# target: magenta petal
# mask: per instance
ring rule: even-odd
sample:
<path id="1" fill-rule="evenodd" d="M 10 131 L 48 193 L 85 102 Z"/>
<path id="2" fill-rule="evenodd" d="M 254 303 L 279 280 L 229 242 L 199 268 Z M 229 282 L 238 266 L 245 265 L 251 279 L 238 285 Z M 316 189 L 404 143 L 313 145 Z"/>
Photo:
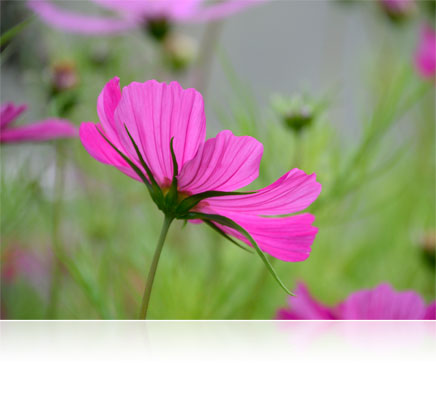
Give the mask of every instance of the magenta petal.
<path id="1" fill-rule="evenodd" d="M 415 64 L 418 71 L 421 76 L 425 78 L 434 78 L 436 74 L 436 32 L 429 26 L 424 26 L 421 31 L 419 44 L 415 54 Z"/>
<path id="2" fill-rule="evenodd" d="M 27 105 L 23 105 L 17 106 L 13 104 L 15 103 L 5 103 L 1 105 L 0 114 L 0 130 L 4 130 L 4 128 L 16 119 L 27 109 Z"/>
<path id="3" fill-rule="evenodd" d="M 196 155 L 193 159 L 186 163 L 179 176 L 179 186 L 180 190 L 192 193 L 197 193 L 210 190 L 229 191 L 238 189 L 247 185 L 258 177 L 259 166 L 263 152 L 263 148 L 262 144 L 252 137 L 246 136 L 239 137 L 234 135 L 229 131 L 222 131 L 214 138 L 208 139 L 205 144 L 200 147 Z"/>
<path id="4" fill-rule="evenodd" d="M 30 0 L 28 5 L 44 22 L 60 30 L 89 35 L 112 34 L 121 32 L 127 29 L 131 29 L 135 24 L 132 20 L 128 20 L 119 18 L 97 17 L 87 16 L 69 11 L 65 11 L 54 5 L 49 0 Z"/>
<path id="5" fill-rule="evenodd" d="M 176 20 L 185 19 L 191 15 L 197 8 L 198 4 L 203 2 L 205 0 L 149 0 L 137 1 L 115 0 L 94 0 L 92 1 L 104 7 L 131 15 L 135 15 L 142 19 L 151 18 L 167 18 L 171 20 Z"/>
<path id="6" fill-rule="evenodd" d="M 377 287 L 369 290 L 361 290 L 350 295 L 343 303 L 339 305 L 338 309 L 341 314 L 342 319 L 371 320 L 378 320 L 382 319 L 389 320 L 419 320 L 424 318 L 426 311 L 426 307 L 424 301 L 419 295 L 412 291 L 395 292 L 389 284 L 381 284 Z"/>
<path id="7" fill-rule="evenodd" d="M 201 94 L 193 89 L 184 90 L 176 81 L 169 84 L 154 81 L 148 81 L 144 83 L 133 82 L 123 89 L 121 99 L 115 112 L 116 128 L 120 139 L 132 159 L 139 160 L 129 138 L 125 132 L 125 124 L 140 149 L 145 160 L 148 164 L 158 182 L 164 185 L 171 181 L 173 174 L 173 170 L 170 146 L 170 139 L 174 137 L 174 149 L 180 172 L 185 163 L 194 157 L 200 145 L 205 139 L 206 124 L 203 100 Z"/>
<path id="8" fill-rule="evenodd" d="M 225 211 L 246 213 L 260 215 L 272 215 L 289 214 L 301 211 L 308 207 L 318 196 L 321 191 L 321 184 L 317 182 L 315 174 L 309 175 L 298 169 L 293 169 L 284 175 L 272 184 L 258 191 L 254 194 L 242 196 L 232 196 L 217 198 L 211 198 L 207 200 L 211 207 Z"/>
<path id="9" fill-rule="evenodd" d="M 136 173 L 122 157 L 107 143 L 98 131 L 97 128 L 103 133 L 103 128 L 100 124 L 96 124 L 89 122 L 83 122 L 80 127 L 80 138 L 83 145 L 90 155 L 102 163 L 114 166 L 121 171 L 130 177 L 139 181 L 142 181 Z"/>
<path id="10" fill-rule="evenodd" d="M 229 218 L 244 228 L 255 239 L 261 250 L 271 255 L 276 258 L 289 262 L 294 262 L 303 261 L 308 258 L 311 251 L 311 246 L 317 233 L 318 229 L 312 226 L 314 220 L 314 216 L 310 214 L 304 214 L 287 217 L 277 218 L 270 218 L 244 214 L 223 212 L 209 208 L 200 209 L 201 212 L 219 214 Z M 224 226 L 220 226 L 224 231 L 248 244 L 250 244 L 244 236 L 230 228 Z"/>
<path id="11" fill-rule="evenodd" d="M 119 82 L 120 81 L 119 77 L 114 77 L 105 85 L 97 100 L 97 112 L 105 134 L 112 143 L 119 149 L 123 149 L 120 142 L 114 118 L 114 114 L 121 98 L 121 92 Z M 124 135 L 127 133 L 123 132 L 121 133 Z"/>
<path id="12" fill-rule="evenodd" d="M 50 119 L 6 129 L 1 131 L 0 138 L 0 142 L 10 142 L 33 141 L 42 141 L 67 137 L 73 137 L 77 135 L 77 128 L 69 122 L 61 119 L 52 118 Z"/>
<path id="13" fill-rule="evenodd" d="M 295 291 L 295 296 L 290 296 L 288 299 L 289 309 L 280 309 L 277 315 L 277 319 L 304 320 L 329 320 L 336 319 L 331 309 L 325 306 L 321 303 L 312 298 L 307 288 L 303 283 L 299 283 Z"/>
<path id="14" fill-rule="evenodd" d="M 434 302 L 428 305 L 424 316 L 423 319 L 428 320 L 436 320 L 436 301 L 434 301 Z"/>

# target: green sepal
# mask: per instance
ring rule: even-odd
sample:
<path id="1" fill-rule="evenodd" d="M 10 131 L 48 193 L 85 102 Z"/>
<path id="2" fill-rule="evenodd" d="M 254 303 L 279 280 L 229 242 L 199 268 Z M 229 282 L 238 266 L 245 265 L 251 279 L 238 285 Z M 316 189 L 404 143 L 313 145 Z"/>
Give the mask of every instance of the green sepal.
<path id="1" fill-rule="evenodd" d="M 125 129 L 131 141 L 133 146 L 142 166 L 145 170 L 147 174 L 152 188 L 155 195 L 151 195 L 156 202 L 158 206 L 161 206 L 164 198 L 162 191 L 160 187 L 157 183 L 155 179 L 151 170 L 143 158 L 141 153 L 136 143 L 133 139 L 126 125 L 124 124 Z"/>
<path id="2" fill-rule="evenodd" d="M 251 235 L 242 227 L 229 218 L 220 215 L 192 212 L 188 214 L 183 218 L 190 219 L 199 219 L 203 221 L 213 221 L 223 225 L 231 228 L 242 234 L 251 244 L 273 277 L 280 286 L 284 289 L 287 294 L 294 296 L 294 294 L 285 286 L 268 260 Z"/>
<path id="3" fill-rule="evenodd" d="M 96 128 L 97 130 L 106 142 L 122 157 L 137 174 L 146 186 L 152 195 L 152 190 L 153 190 L 150 183 L 145 176 L 141 170 L 126 156 L 114 145 L 112 143 L 100 130 L 97 125 Z"/>
<path id="4" fill-rule="evenodd" d="M 244 195 L 253 194 L 257 192 L 236 192 L 214 191 L 206 191 L 187 197 L 181 202 L 176 209 L 177 214 L 183 214 L 189 211 L 201 201 L 208 198 L 215 197 L 219 197 L 235 195 Z"/>
<path id="5" fill-rule="evenodd" d="M 228 235 L 222 230 L 217 226 L 210 221 L 205 220 L 204 222 L 211 228 L 216 232 L 243 250 L 251 253 L 251 251 L 239 243 Z M 187 222 L 186 220 L 185 223 Z"/>
<path id="6" fill-rule="evenodd" d="M 178 165 L 173 146 L 174 137 L 172 137 L 170 141 L 170 149 L 173 165 L 173 176 L 170 188 L 165 198 L 165 200 L 167 208 L 171 208 L 172 205 L 176 204 L 178 196 L 178 182 L 177 178 L 178 174 Z"/>

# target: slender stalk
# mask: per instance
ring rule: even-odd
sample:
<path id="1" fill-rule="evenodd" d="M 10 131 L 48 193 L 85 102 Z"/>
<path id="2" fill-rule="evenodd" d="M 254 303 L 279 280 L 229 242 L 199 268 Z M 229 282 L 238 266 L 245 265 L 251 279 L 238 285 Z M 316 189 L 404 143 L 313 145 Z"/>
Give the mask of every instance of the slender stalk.
<path id="1" fill-rule="evenodd" d="M 50 287 L 50 291 L 48 305 L 46 314 L 48 319 L 55 319 L 56 317 L 62 274 L 62 267 L 59 258 L 59 254 L 61 250 L 60 229 L 60 219 L 62 203 L 62 198 L 64 190 L 64 169 L 65 171 L 64 154 L 62 145 L 59 141 L 56 145 L 56 163 L 55 170 L 54 193 L 53 215 L 52 230 L 52 244 L 54 256 L 54 263 Z"/>
<path id="2" fill-rule="evenodd" d="M 207 86 L 210 76 L 214 52 L 222 25 L 222 21 L 213 21 L 206 25 L 200 47 L 197 65 L 194 69 L 194 87 L 202 93 L 203 97 L 205 97 Z"/>
<path id="3" fill-rule="evenodd" d="M 291 165 L 291 169 L 296 168 L 302 168 L 302 165 L 301 165 L 303 157 L 303 153 L 302 155 L 303 149 L 302 136 L 305 132 L 300 130 L 295 132 L 294 137 L 294 144 L 293 165 Z"/>
<path id="4" fill-rule="evenodd" d="M 140 314 L 139 319 L 146 319 L 150 298 L 154 280 L 159 260 L 166 237 L 173 218 L 166 216 L 165 217 L 160 235 L 150 268 L 147 278 L 141 306 Z"/>

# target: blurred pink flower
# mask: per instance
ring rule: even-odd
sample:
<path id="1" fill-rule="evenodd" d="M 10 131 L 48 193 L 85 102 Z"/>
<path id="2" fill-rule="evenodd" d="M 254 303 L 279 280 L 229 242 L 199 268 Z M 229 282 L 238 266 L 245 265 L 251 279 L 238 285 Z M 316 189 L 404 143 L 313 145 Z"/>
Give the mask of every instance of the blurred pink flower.
<path id="1" fill-rule="evenodd" d="M 115 34 L 147 23 L 154 20 L 162 20 L 178 22 L 199 22 L 220 19 L 237 12 L 249 6 L 266 0 L 228 0 L 221 2 L 210 3 L 206 0 L 138 0 L 134 1 L 116 0 L 90 0 L 106 9 L 115 12 L 115 17 L 96 17 L 65 10 L 53 4 L 52 0 L 29 0 L 29 6 L 42 20 L 58 29 L 81 34 L 96 35 Z"/>
<path id="2" fill-rule="evenodd" d="M 1 105 L 0 114 L 0 143 L 11 142 L 34 141 L 42 141 L 66 137 L 77 136 L 77 128 L 67 120 L 55 118 L 51 118 L 33 123 L 17 126 L 10 126 L 27 108 L 26 104 L 17 106 L 12 103 L 5 103 Z"/>
<path id="3" fill-rule="evenodd" d="M 418 71 L 421 76 L 425 78 L 435 78 L 436 74 L 436 32 L 431 26 L 425 25 L 421 30 L 420 39 L 415 55 L 415 64 Z"/>
<path id="4" fill-rule="evenodd" d="M 50 272 L 53 262 L 51 250 L 46 249 L 37 253 L 24 247 L 20 243 L 15 243 L 5 248 L 2 255 L 1 270 L 1 279 L 4 284 L 14 284 L 17 280 L 24 279 L 30 283 L 42 296 L 47 294 Z"/>
<path id="5" fill-rule="evenodd" d="M 277 314 L 277 319 L 288 320 L 306 320 L 310 319 L 325 320 L 410 320 L 435 319 L 436 308 L 436 301 L 427 306 L 421 297 L 416 293 L 412 291 L 396 292 L 388 283 L 383 283 L 373 289 L 365 289 L 351 294 L 345 301 L 334 307 L 328 307 L 313 299 L 310 294 L 305 285 L 300 283 L 295 291 L 296 297 L 288 297 L 289 308 L 280 309 Z"/>
<path id="6" fill-rule="evenodd" d="M 305 209 L 317 198 L 322 187 L 316 180 L 315 174 L 309 175 L 298 169 L 292 169 L 271 185 L 251 194 L 218 196 L 217 192 L 231 192 L 249 184 L 257 178 L 263 150 L 262 144 L 250 136 L 235 136 L 230 130 L 222 131 L 215 137 L 205 141 L 206 125 L 202 95 L 194 89 L 184 90 L 176 81 L 169 84 L 150 81 L 143 83 L 134 82 L 120 90 L 119 78 L 115 77 L 106 84 L 98 99 L 97 110 L 101 124 L 86 122 L 80 126 L 80 137 L 84 146 L 91 156 L 103 163 L 114 166 L 133 179 L 142 180 L 126 160 L 127 159 L 146 175 L 132 141 L 137 144 L 141 156 L 164 194 L 168 194 L 175 177 L 177 194 L 174 218 L 198 220 L 190 217 L 193 212 L 227 217 L 241 226 L 250 233 L 262 250 L 281 260 L 293 262 L 305 260 L 309 255 L 318 228 L 313 227 L 314 216 L 306 213 L 298 215 L 275 218 L 264 217 L 295 213 Z M 226 233 L 248 243 L 247 239 L 232 228 L 216 222 L 212 223 Z M 213 190 L 213 196 L 209 196 L 191 204 L 191 196 L 206 193 Z M 177 172 L 173 171 L 173 163 L 170 143 L 172 138 L 175 158 L 177 162 Z M 126 158 L 121 157 L 99 132 L 103 132 L 107 138 Z M 155 200 L 161 210 L 167 212 Z M 131 140 L 126 130 L 130 131 Z"/>

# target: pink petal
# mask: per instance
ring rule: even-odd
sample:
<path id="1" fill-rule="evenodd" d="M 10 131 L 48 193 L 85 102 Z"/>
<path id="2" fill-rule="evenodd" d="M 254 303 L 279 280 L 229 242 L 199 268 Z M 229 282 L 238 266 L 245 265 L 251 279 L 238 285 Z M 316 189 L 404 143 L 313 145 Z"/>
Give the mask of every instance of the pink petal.
<path id="1" fill-rule="evenodd" d="M 263 145 L 252 137 L 246 136 L 239 137 L 234 135 L 229 131 L 222 131 L 214 138 L 208 139 L 205 144 L 200 147 L 196 155 L 193 159 L 186 163 L 183 169 L 179 175 L 179 190 L 191 193 L 197 193 L 210 190 L 229 191 L 238 189 L 247 185 L 258 177 L 259 166 L 263 151 Z"/>
<path id="2" fill-rule="evenodd" d="M 147 18 L 167 18 L 171 20 L 174 19 L 176 20 L 185 18 L 190 15 L 203 0 L 153 0 L 137 1 L 115 0 L 92 0 L 96 3 L 102 6 L 119 12 L 123 12 L 127 14 L 136 15 L 143 20 Z"/>
<path id="3" fill-rule="evenodd" d="M 310 214 L 304 214 L 287 217 L 277 218 L 270 218 L 234 213 L 228 213 L 218 212 L 208 207 L 199 210 L 202 212 L 213 214 L 219 214 L 229 218 L 247 230 L 257 243 L 262 250 L 276 258 L 289 262 L 294 262 L 303 261 L 308 258 L 311 251 L 311 247 L 317 232 L 317 228 L 312 226 L 314 220 L 314 216 Z M 248 244 L 248 240 L 239 233 L 230 228 L 223 226 L 219 226 L 222 230 Z"/>
<path id="4" fill-rule="evenodd" d="M 421 31 L 420 40 L 418 47 L 415 54 L 415 64 L 418 71 L 421 76 L 425 78 L 431 78 L 435 77 L 436 73 L 436 32 L 429 26 L 424 26 Z"/>
<path id="5" fill-rule="evenodd" d="M 275 215 L 295 213 L 304 210 L 317 198 L 321 191 L 321 184 L 317 182 L 315 174 L 307 175 L 304 171 L 297 169 L 293 169 L 284 175 L 272 184 L 260 190 L 255 194 L 240 196 L 229 196 L 217 198 L 212 198 L 206 199 L 210 206 L 223 212 L 226 211 L 246 213 L 260 215 Z"/>
<path id="6" fill-rule="evenodd" d="M 1 105 L 0 114 L 0 130 L 3 130 L 8 125 L 16 119 L 27 109 L 27 105 L 23 105 L 17 106 L 13 104 L 15 103 L 5 103 Z"/>
<path id="7" fill-rule="evenodd" d="M 419 320 L 424 318 L 426 311 L 426 307 L 424 301 L 419 295 L 412 291 L 395 292 L 389 284 L 381 284 L 377 287 L 369 290 L 361 290 L 350 295 L 343 303 L 339 305 L 338 309 L 341 314 L 341 319 L 372 320 L 378 320 L 382 319 L 391 320 Z"/>
<path id="8" fill-rule="evenodd" d="M 0 137 L 0 142 L 10 142 L 33 141 L 42 141 L 66 137 L 73 137 L 77 135 L 77 128 L 69 122 L 61 119 L 52 118 L 49 119 L 17 127 L 9 128 L 1 132 Z"/>
<path id="9" fill-rule="evenodd" d="M 260 4 L 268 0 L 226 0 L 226 1 L 204 6 L 197 11 L 195 15 L 192 16 L 192 19 L 198 21 L 211 21 L 221 19 L 238 12 L 248 7 Z"/>
<path id="10" fill-rule="evenodd" d="M 138 160 L 136 153 L 125 130 L 125 124 L 140 149 L 145 160 L 148 164 L 158 182 L 164 185 L 171 181 L 173 174 L 173 170 L 170 146 L 170 140 L 174 136 L 174 149 L 180 172 L 185 163 L 194 157 L 200 145 L 205 139 L 206 124 L 203 100 L 201 94 L 193 89 L 184 90 L 176 81 L 169 84 L 153 81 L 148 81 L 144 83 L 133 82 L 123 89 L 121 99 L 115 112 L 116 129 L 120 140 L 132 159 Z"/>
<path id="11" fill-rule="evenodd" d="M 114 77 L 105 85 L 97 100 L 97 112 L 103 128 L 104 132 L 107 137 L 119 150 L 124 150 L 119 139 L 114 117 L 115 110 L 119 103 L 121 98 L 121 92 L 119 82 L 120 81 L 119 77 Z M 123 134 L 125 134 L 124 130 Z"/>
<path id="12" fill-rule="evenodd" d="M 130 177 L 139 181 L 142 181 L 136 173 L 122 157 L 107 143 L 98 131 L 97 128 L 104 133 L 104 129 L 100 124 L 96 124 L 89 122 L 83 122 L 80 127 L 80 138 L 83 145 L 91 156 L 102 163 L 114 166 L 121 171 Z M 121 152 L 124 149 L 120 149 Z"/>
<path id="13" fill-rule="evenodd" d="M 428 320 L 435 320 L 436 318 L 436 301 L 434 301 L 434 302 L 428 305 L 424 316 L 423 319 Z"/>
<path id="14" fill-rule="evenodd" d="M 299 283 L 295 292 L 295 296 L 290 296 L 288 299 L 289 309 L 280 309 L 277 315 L 277 319 L 304 320 L 331 320 L 336 319 L 333 314 L 332 310 L 321 303 L 312 298 L 305 284 Z"/>
<path id="15" fill-rule="evenodd" d="M 45 0 L 30 0 L 28 3 L 29 8 L 33 10 L 44 22 L 60 30 L 89 35 L 112 34 L 121 32 L 134 27 L 135 23 L 132 19 L 128 20 L 127 19 L 104 17 L 93 17 L 80 14 L 69 11 L 65 11 L 54 5 L 51 1 Z"/>

